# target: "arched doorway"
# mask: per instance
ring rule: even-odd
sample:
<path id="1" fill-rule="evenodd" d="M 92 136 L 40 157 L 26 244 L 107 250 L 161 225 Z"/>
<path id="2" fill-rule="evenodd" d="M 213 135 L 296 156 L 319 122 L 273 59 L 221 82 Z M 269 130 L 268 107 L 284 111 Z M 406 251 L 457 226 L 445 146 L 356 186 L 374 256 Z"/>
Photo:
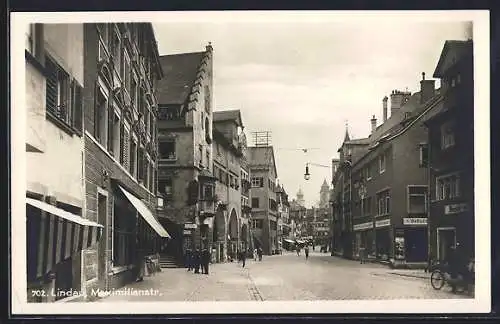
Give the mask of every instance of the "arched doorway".
<path id="1" fill-rule="evenodd" d="M 228 255 L 232 257 L 232 258 L 236 258 L 236 253 L 239 247 L 238 246 L 238 219 L 237 214 L 235 209 L 232 209 L 229 217 L 228 236 Z"/>
<path id="2" fill-rule="evenodd" d="M 212 233 L 213 233 L 212 238 L 213 245 L 212 247 L 215 251 L 215 258 L 217 262 L 221 261 L 224 254 L 224 246 L 225 224 L 225 220 L 224 215 L 222 210 L 217 211 L 213 220 Z"/>

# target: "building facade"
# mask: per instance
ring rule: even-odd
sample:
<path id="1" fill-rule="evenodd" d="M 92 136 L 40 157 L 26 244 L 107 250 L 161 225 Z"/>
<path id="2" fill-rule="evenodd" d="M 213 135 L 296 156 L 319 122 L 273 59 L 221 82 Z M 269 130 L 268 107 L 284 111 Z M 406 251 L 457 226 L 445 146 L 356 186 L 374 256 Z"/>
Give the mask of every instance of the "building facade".
<path id="1" fill-rule="evenodd" d="M 154 216 L 157 204 L 156 185 L 157 159 L 157 98 L 156 85 L 162 74 L 153 27 L 148 23 L 98 24 L 87 24 L 83 26 L 84 43 L 83 76 L 85 83 L 82 93 L 84 116 L 85 153 L 83 157 L 85 165 L 84 171 L 86 207 L 85 215 L 87 219 L 104 225 L 104 235 L 97 246 L 84 252 L 83 259 L 84 276 L 82 275 L 87 291 L 94 288 L 109 289 L 120 287 L 136 279 L 143 257 L 156 254 L 170 236 Z"/>
<path id="2" fill-rule="evenodd" d="M 262 248 L 264 254 L 270 255 L 278 249 L 278 239 L 277 235 L 278 231 L 277 225 L 279 214 L 276 193 L 276 185 L 277 173 L 274 155 L 274 151 L 272 146 L 254 146 L 248 148 L 248 160 L 250 172 L 251 186 L 251 192 L 252 224 L 251 228 L 255 246 Z"/>
<path id="3" fill-rule="evenodd" d="M 81 291 L 85 288 L 85 271 L 82 271 L 82 251 L 95 247 L 102 234 L 102 226 L 94 222 L 90 222 L 81 217 L 85 215 L 84 172 L 84 134 L 82 96 L 82 90 L 85 85 L 84 70 L 84 24 L 28 24 L 25 33 L 26 110 L 27 114 L 26 141 L 27 188 L 26 195 L 27 296 L 28 302 L 52 302 L 59 300 L 81 299 L 82 295 L 70 296 L 56 292 Z"/>
<path id="4" fill-rule="evenodd" d="M 292 231 L 292 226 L 290 216 L 290 204 L 288 200 L 288 195 L 284 189 L 283 185 L 278 185 L 277 190 L 278 211 L 279 215 L 278 220 L 278 242 L 280 246 L 280 249 L 282 249 L 284 245 L 283 242 L 284 239 L 291 239 Z"/>
<path id="5" fill-rule="evenodd" d="M 430 236 L 431 260 L 446 260 L 450 246 L 460 245 L 461 250 L 465 257 L 474 257 L 474 123 L 473 41 L 446 41 L 433 77 L 441 79 L 441 93 L 444 98 L 442 106 L 436 107 L 426 122 L 429 132 L 428 142 L 424 151 L 425 165 L 430 175 L 429 183 L 430 187 L 429 199 L 430 205 Z"/>
<path id="6" fill-rule="evenodd" d="M 249 191 L 243 190 L 242 176 L 249 176 L 245 165 L 242 166 L 244 137 L 240 110 L 228 110 L 226 111 L 218 111 L 213 113 L 213 136 L 214 140 L 213 171 L 213 176 L 217 179 L 215 188 L 217 200 L 220 206 L 225 206 L 217 210 L 214 220 L 214 230 L 213 239 L 216 252 L 216 261 L 224 261 L 228 256 L 235 260 L 238 251 L 243 249 L 248 243 L 248 209 L 243 213 L 243 203 L 248 203 Z"/>
<path id="7" fill-rule="evenodd" d="M 216 210 L 215 187 L 212 164 L 212 146 L 213 82 L 212 65 L 213 47 L 209 44 L 204 51 L 171 55 L 162 55 L 159 59 L 161 67 L 166 76 L 158 82 L 158 194 L 162 198 L 157 210 L 160 222 L 168 229 L 172 239 L 162 254 L 172 258 L 180 265 L 183 261 L 187 249 L 206 248 L 210 246 L 213 219 Z M 225 242 L 225 224 L 222 224 L 216 242 Z"/>

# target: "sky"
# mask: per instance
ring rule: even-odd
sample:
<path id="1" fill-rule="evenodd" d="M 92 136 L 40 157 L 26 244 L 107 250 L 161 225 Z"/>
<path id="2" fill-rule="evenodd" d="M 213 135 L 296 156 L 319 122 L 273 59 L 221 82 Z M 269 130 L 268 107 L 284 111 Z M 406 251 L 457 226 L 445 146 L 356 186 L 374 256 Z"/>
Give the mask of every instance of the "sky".
<path id="1" fill-rule="evenodd" d="M 177 19 L 169 23 L 153 23 L 160 55 L 202 51 L 210 41 L 214 51 L 214 110 L 240 109 L 249 145 L 253 143 L 251 133 L 255 131 L 271 131 L 279 181 L 292 199 L 301 187 L 308 207 L 318 202 L 320 187 L 324 180 L 331 183 L 331 160 L 338 157 L 337 151 L 343 140 L 347 124 L 351 138 L 369 136 L 370 120 L 374 114 L 380 125 L 382 117 L 382 98 L 395 89 L 418 92 L 423 71 L 431 79 L 445 41 L 449 39 L 467 39 L 467 23 L 458 21 L 418 20 L 384 17 L 369 19 L 303 19 L 299 14 L 292 19 L 210 19 L 208 12 L 204 19 L 184 21 Z M 303 176 L 307 162 L 326 166 L 310 166 L 311 179 L 306 181 Z M 310 149 L 305 154 L 300 148 Z"/>

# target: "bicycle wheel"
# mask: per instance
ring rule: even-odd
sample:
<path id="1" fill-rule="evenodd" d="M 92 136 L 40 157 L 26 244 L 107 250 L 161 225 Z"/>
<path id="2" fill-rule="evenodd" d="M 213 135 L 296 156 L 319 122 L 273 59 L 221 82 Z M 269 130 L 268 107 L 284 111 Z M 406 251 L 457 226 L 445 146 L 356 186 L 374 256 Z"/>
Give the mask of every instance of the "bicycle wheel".
<path id="1" fill-rule="evenodd" d="M 444 285 L 445 283 L 445 279 L 444 275 L 441 271 L 437 270 L 434 270 L 431 275 L 431 283 L 432 287 L 436 290 L 440 290 Z"/>

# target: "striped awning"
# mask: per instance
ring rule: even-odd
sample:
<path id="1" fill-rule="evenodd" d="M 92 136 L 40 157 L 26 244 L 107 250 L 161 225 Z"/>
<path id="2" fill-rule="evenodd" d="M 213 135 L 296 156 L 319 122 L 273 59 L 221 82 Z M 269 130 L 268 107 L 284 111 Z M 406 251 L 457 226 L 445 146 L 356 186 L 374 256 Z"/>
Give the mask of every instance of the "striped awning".
<path id="1" fill-rule="evenodd" d="M 140 199 L 136 197 L 121 186 L 119 186 L 120 190 L 123 192 L 126 197 L 134 207 L 143 218 L 155 231 L 160 237 L 169 238 L 171 237 L 161 224 L 157 220 L 147 206 Z"/>
<path id="2" fill-rule="evenodd" d="M 95 245 L 101 236 L 102 232 L 103 226 L 57 207 L 36 199 L 26 198 L 27 209 L 28 241 L 28 276 L 32 279 L 41 277 L 53 269 L 55 265 L 67 259 L 76 253 Z M 28 212 L 28 208 L 34 208 L 41 212 Z"/>

